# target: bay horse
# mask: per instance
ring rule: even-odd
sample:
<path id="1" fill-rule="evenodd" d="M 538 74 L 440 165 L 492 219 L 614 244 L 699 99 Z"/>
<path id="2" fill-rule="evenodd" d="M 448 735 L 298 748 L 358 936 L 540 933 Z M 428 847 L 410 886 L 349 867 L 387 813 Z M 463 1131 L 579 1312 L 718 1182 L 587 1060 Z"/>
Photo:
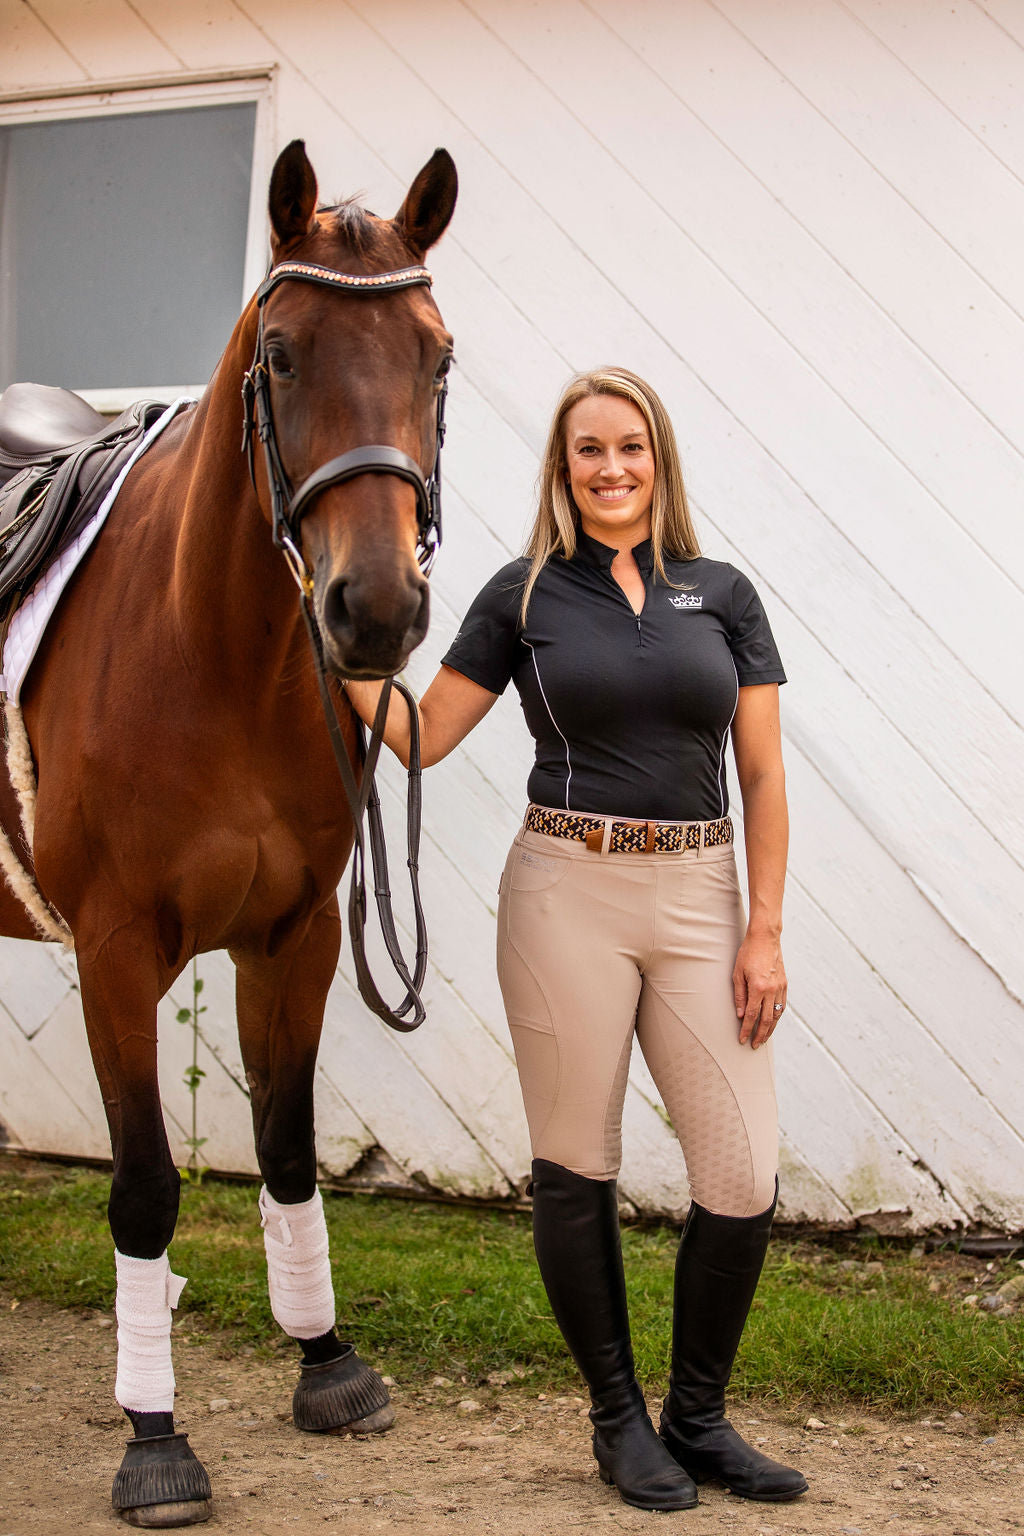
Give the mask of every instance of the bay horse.
<path id="1" fill-rule="evenodd" d="M 5 751 L 0 818 L 27 875 L 73 934 L 87 1034 L 110 1131 L 113 1171 L 108 1211 L 117 1264 L 118 1373 L 115 1391 L 134 1428 L 113 1487 L 113 1504 L 133 1525 L 187 1525 L 210 1515 L 207 1471 L 174 1425 L 169 1323 L 181 1284 L 166 1259 L 178 1212 L 180 1182 L 165 1132 L 157 1076 L 157 1002 L 196 954 L 226 948 L 235 964 L 239 1039 L 252 1106 L 272 1311 L 303 1351 L 293 1413 L 300 1427 L 327 1432 L 384 1430 L 394 1417 L 382 1380 L 338 1337 L 314 1147 L 313 1080 L 325 1003 L 339 956 L 341 921 L 336 891 L 353 843 L 294 580 L 297 574 L 317 622 L 346 747 L 354 754 L 356 726 L 337 679 L 389 677 L 401 668 L 428 628 L 428 584 L 417 557 L 423 477 L 436 461 L 437 405 L 453 350 L 419 262 L 448 226 L 457 196 L 455 165 L 442 149 L 419 171 L 394 219 L 380 219 L 352 202 L 318 210 L 316 177 L 300 140 L 279 155 L 270 180 L 271 274 L 238 322 L 202 401 L 175 417 L 129 472 L 103 530 L 63 595 L 21 689 L 22 716 L 38 785 L 31 847 L 26 843 Z M 244 384 L 251 404 L 253 378 L 262 391 L 258 431 L 270 420 L 278 471 L 304 498 L 289 565 L 276 547 L 272 456 L 240 452 Z M 8 883 L 0 882 L 0 932 L 17 938 L 40 937 Z M 361 468 L 353 449 L 380 444 L 393 461 Z"/>

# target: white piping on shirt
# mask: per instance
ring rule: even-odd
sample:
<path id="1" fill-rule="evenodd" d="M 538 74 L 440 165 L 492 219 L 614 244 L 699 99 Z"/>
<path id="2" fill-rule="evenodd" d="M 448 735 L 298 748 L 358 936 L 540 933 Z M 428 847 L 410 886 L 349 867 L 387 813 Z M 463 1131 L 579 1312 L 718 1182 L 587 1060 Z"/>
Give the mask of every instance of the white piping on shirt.
<path id="1" fill-rule="evenodd" d="M 550 720 L 565 747 L 567 767 L 567 776 L 565 796 L 565 809 L 570 810 L 569 794 L 572 772 L 568 741 L 558 726 L 551 709 L 540 676 L 534 648 L 524 637 L 523 642 L 530 649 L 539 690 Z"/>
<path id="2" fill-rule="evenodd" d="M 733 662 L 734 672 L 736 679 L 736 696 L 732 713 L 728 724 L 724 730 L 720 755 L 719 781 L 720 791 L 720 818 L 724 818 L 726 810 L 725 775 L 725 756 L 729 732 L 738 707 L 739 691 L 740 686 L 734 660 Z"/>

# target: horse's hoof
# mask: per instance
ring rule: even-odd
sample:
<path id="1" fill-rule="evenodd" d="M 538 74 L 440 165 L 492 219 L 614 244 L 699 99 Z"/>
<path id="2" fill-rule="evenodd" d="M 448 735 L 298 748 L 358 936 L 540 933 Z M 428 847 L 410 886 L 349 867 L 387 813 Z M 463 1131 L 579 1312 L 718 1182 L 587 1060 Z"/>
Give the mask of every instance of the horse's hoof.
<path id="1" fill-rule="evenodd" d="M 212 1491 L 207 1472 L 188 1444 L 187 1433 L 180 1433 L 128 1440 L 124 1457 L 112 1486 L 112 1504 L 128 1524 L 149 1528 L 173 1528 L 204 1521 L 210 1518 Z"/>
<path id="2" fill-rule="evenodd" d="M 367 1434 L 383 1432 L 393 1425 L 395 1415 L 387 1390 L 379 1375 L 360 1358 L 351 1344 L 345 1344 L 343 1355 L 333 1360 L 317 1364 L 303 1364 L 292 1404 L 293 1418 L 297 1427 L 310 1432 L 340 1434 Z"/>
<path id="3" fill-rule="evenodd" d="M 121 1518 L 127 1523 L 137 1527 L 154 1528 L 174 1528 L 205 1521 L 211 1518 L 212 1508 L 210 1500 L 169 1503 L 121 1511 Z"/>

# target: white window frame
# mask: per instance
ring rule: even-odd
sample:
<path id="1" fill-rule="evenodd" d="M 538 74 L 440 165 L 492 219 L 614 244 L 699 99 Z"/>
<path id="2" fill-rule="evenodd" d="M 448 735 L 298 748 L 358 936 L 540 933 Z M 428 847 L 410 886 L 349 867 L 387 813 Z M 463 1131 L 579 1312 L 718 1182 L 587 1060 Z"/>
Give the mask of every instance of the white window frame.
<path id="1" fill-rule="evenodd" d="M 256 115 L 244 266 L 239 294 L 239 314 L 265 274 L 268 249 L 266 202 L 275 140 L 274 103 L 275 65 L 170 77 L 158 80 L 117 80 L 98 84 L 83 92 L 79 86 L 0 94 L 0 126 L 118 115 L 131 112 L 171 110 L 254 102 Z M 96 409 L 107 414 L 119 413 L 140 397 L 170 401 L 183 395 L 202 396 L 208 381 L 194 382 L 123 385 L 104 389 L 84 389 L 78 393 Z"/>

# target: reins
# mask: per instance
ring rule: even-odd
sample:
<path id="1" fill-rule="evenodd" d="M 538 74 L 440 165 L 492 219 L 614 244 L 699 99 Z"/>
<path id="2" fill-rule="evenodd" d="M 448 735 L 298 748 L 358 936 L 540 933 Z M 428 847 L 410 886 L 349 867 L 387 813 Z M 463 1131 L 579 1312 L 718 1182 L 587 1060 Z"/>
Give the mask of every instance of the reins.
<path id="1" fill-rule="evenodd" d="M 417 494 L 418 564 L 428 574 L 441 542 L 440 459 L 445 429 L 446 380 L 437 397 L 435 459 L 427 479 L 416 461 L 394 446 L 375 444 L 350 450 L 313 471 L 295 491 L 283 463 L 274 428 L 264 341 L 264 303 L 282 280 L 309 282 L 350 294 L 390 292 L 415 286 L 431 286 L 429 269 L 416 266 L 378 274 L 347 274 L 308 263 L 285 262 L 272 269 L 256 292 L 259 315 L 254 360 L 243 381 L 243 445 L 255 489 L 254 434 L 263 445 L 271 500 L 274 544 L 281 549 L 298 588 L 328 732 L 352 818 L 354 833 L 353 864 L 348 907 L 348 923 L 359 993 L 369 1008 L 394 1029 L 409 1033 L 422 1023 L 426 1013 L 420 996 L 427 965 L 427 936 L 419 889 L 418 861 L 421 819 L 421 774 L 418 712 L 411 692 L 394 678 L 385 679 L 368 743 L 361 720 L 355 719 L 361 770 L 360 783 L 348 751 L 330 689 L 321 634 L 313 602 L 313 579 L 301 555 L 301 520 L 315 498 L 328 487 L 367 473 L 389 474 L 409 482 Z M 402 952 L 392 907 L 384 829 L 375 774 L 392 687 L 404 697 L 410 713 L 410 751 L 407 798 L 407 858 L 414 911 L 416 952 L 412 974 Z M 374 881 L 374 893 L 385 949 L 407 993 L 393 1010 L 378 991 L 367 962 L 364 938 L 367 912 L 363 815 L 366 819 Z"/>

